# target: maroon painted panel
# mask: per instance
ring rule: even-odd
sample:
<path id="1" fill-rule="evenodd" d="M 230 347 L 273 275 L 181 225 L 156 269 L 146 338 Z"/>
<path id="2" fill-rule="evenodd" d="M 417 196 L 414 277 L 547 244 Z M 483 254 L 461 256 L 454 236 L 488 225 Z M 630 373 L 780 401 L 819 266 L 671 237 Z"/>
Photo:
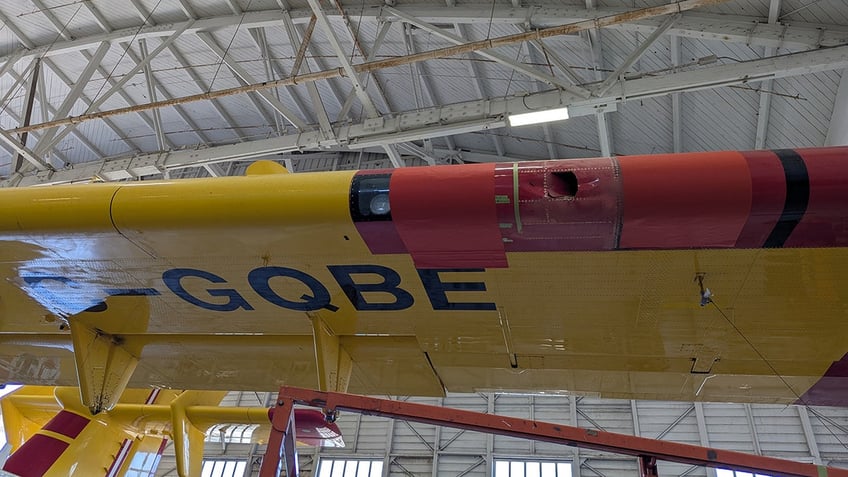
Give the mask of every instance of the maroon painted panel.
<path id="1" fill-rule="evenodd" d="M 620 200 L 620 181 L 614 159 L 604 158 L 600 159 L 581 159 L 562 161 L 524 162 L 516 164 L 499 164 L 495 171 L 495 188 L 498 221 L 507 251 L 583 251 L 616 249 L 620 220 L 617 207 Z"/>
<path id="2" fill-rule="evenodd" d="M 739 152 L 698 153 L 634 156 L 619 158 L 623 189 L 623 221 L 620 247 L 633 249 L 726 248 L 733 247 L 747 221 L 751 207 L 751 179 L 746 158 Z"/>
<path id="3" fill-rule="evenodd" d="M 15 452 L 9 457 L 2 469 L 22 477 L 42 477 L 69 446 L 69 444 L 53 437 L 47 436 L 40 434 L 35 434 L 28 440 Z"/>
<path id="4" fill-rule="evenodd" d="M 752 151 L 743 153 L 750 170 L 752 199 L 750 214 L 742 230 L 736 243 L 736 248 L 761 248 L 774 228 L 783 210 L 786 197 L 786 181 L 783 166 L 775 153 L 771 151 Z"/>
<path id="5" fill-rule="evenodd" d="M 393 221 L 387 221 L 365 222 L 353 222 L 358 232 L 368 247 L 371 253 L 375 255 L 386 254 L 396 254 L 407 253 L 407 250 L 397 230 Z"/>
<path id="6" fill-rule="evenodd" d="M 507 266 L 507 261 L 497 221 L 494 197 L 494 164 L 476 164 L 459 167 L 443 166 L 397 169 L 392 174 L 389 195 L 393 221 L 402 240 L 418 268 L 494 268 Z"/>
<path id="7" fill-rule="evenodd" d="M 818 382 L 811 387 L 801 398 L 796 404 L 809 405 L 836 406 L 840 406 L 844 407 L 848 406 L 848 353 L 838 361 L 833 363 Z"/>
<path id="8" fill-rule="evenodd" d="M 796 151 L 804 160 L 809 178 L 809 200 L 805 214 L 785 243 L 784 247 L 813 247 L 832 246 L 841 247 L 848 246 L 848 174 L 848 148 L 832 148 L 800 149 Z"/>
<path id="9" fill-rule="evenodd" d="M 64 410 L 60 412 L 44 426 L 44 430 L 55 432 L 71 438 L 76 438 L 84 428 L 90 421 L 89 418 Z"/>

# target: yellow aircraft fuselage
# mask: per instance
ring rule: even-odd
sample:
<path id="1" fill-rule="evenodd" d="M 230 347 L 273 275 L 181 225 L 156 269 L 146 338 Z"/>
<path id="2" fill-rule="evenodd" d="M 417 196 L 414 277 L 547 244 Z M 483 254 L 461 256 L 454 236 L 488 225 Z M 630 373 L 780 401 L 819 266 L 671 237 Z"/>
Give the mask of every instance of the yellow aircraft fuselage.
<path id="1" fill-rule="evenodd" d="M 566 391 L 607 397 L 848 405 L 848 277 L 848 147 L 799 150 L 708 153 L 302 174 L 277 174 L 195 180 L 57 186 L 0 191 L 0 359 L 9 382 L 75 386 L 80 366 L 80 326 L 139 361 L 123 385 L 199 389 L 272 389 L 281 384 L 309 387 L 342 387 L 357 393 L 440 395 L 447 391 Z M 91 375 L 92 387 L 107 389 L 110 379 Z M 335 353 L 322 358 L 326 345 Z"/>

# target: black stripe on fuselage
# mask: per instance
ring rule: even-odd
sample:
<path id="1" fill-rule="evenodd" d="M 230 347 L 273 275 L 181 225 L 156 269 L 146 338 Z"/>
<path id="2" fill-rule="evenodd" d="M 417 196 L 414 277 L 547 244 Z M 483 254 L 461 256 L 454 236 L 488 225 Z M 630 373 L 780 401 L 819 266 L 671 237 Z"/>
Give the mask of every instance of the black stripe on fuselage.
<path id="1" fill-rule="evenodd" d="M 763 248 L 778 248 L 782 247 L 804 215 L 808 205 L 810 189 L 808 172 L 803 160 L 796 151 L 787 149 L 773 151 L 779 159 L 784 170 L 786 185 L 786 196 L 783 210 L 777 223 L 763 244 Z"/>

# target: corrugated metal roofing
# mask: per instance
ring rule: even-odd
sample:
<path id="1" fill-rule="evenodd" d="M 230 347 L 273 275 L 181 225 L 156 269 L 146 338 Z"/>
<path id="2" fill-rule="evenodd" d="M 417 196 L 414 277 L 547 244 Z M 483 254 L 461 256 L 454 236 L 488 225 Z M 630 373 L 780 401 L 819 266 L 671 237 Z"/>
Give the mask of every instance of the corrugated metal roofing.
<path id="1" fill-rule="evenodd" d="M 332 151 L 341 151 L 359 141 L 371 146 L 405 142 L 433 154 L 432 163 L 449 154 L 471 161 L 590 156 L 601 154 L 601 137 L 610 136 L 612 154 L 672 153 L 676 129 L 680 132 L 682 151 L 755 148 L 758 126 L 765 129 L 765 148 L 824 145 L 833 112 L 848 105 L 834 105 L 843 69 L 848 63 L 848 29 L 848 4 L 842 0 L 735 0 L 683 13 L 670 30 L 686 36 L 662 35 L 622 72 L 623 82 L 598 92 L 599 84 L 644 44 L 661 18 L 601 30 L 599 35 L 577 34 L 548 38 L 534 45 L 516 43 L 486 50 L 521 66 L 523 72 L 475 52 L 384 68 L 358 76 L 383 120 L 377 125 L 358 95 L 344 115 L 339 116 L 353 86 L 346 73 L 313 83 L 333 127 Z M 103 40 L 111 46 L 76 98 L 71 98 L 67 115 L 81 115 L 161 101 L 284 78 L 291 74 L 312 11 L 307 0 L 97 0 L 86 2 L 43 0 L 0 3 L 4 26 L 0 30 L 0 91 L 7 99 L 0 109 L 0 129 L 13 130 L 22 124 L 33 58 L 40 58 L 42 73 L 37 85 L 31 124 L 53 120 Z M 152 109 L 86 121 L 52 146 L 38 141 L 45 131 L 34 131 L 25 147 L 60 170 L 67 164 L 202 147 L 206 158 L 215 158 L 215 146 L 258 141 L 299 133 L 281 114 L 293 115 L 306 131 L 319 129 L 319 114 L 306 83 L 260 92 L 245 93 L 161 108 L 158 120 Z M 535 27 L 533 20 L 550 27 L 556 18 L 576 20 L 668 3 L 664 0 L 496 0 L 490 1 L 400 0 L 388 2 L 332 0 L 321 4 L 347 62 L 360 64 L 371 54 L 380 61 L 454 45 L 441 32 L 473 41 L 510 35 Z M 529 97 L 557 87 L 526 75 L 527 70 L 567 87 L 573 83 L 612 103 L 604 131 L 589 108 L 567 122 L 521 128 L 508 128 L 501 113 L 485 113 L 500 101 L 509 100 L 512 108 L 538 108 Z M 800 44 L 817 44 L 816 34 L 836 46 L 831 62 L 803 75 L 801 69 L 771 82 L 745 81 L 725 68 L 776 55 L 775 74 L 788 67 L 784 54 L 811 52 Z M 343 64 L 320 22 L 314 28 L 299 74 L 342 68 Z M 715 82 L 706 89 L 695 80 L 664 85 L 657 98 L 627 98 L 627 84 L 660 80 L 679 71 L 694 71 Z M 16 144 L 0 142 L 0 177 L 12 177 Z M 404 23 L 386 4 L 438 28 Z M 144 58 L 142 38 L 148 51 L 163 50 L 142 69 L 135 64 Z M 346 140 L 348 125 L 365 131 L 357 141 Z M 772 4 L 779 7 L 777 29 L 767 23 Z M 96 108 L 89 107 L 119 82 L 123 85 Z M 309 140 L 300 149 L 323 150 L 329 143 Z M 762 44 L 780 45 L 783 37 L 792 38 L 791 48 L 765 49 Z M 679 92 L 680 122 L 676 122 L 671 92 Z M 294 22 L 296 43 L 289 42 L 286 16 Z M 386 20 L 391 25 L 379 45 L 374 44 Z M 463 109 L 444 109 L 451 105 L 486 100 Z M 405 116 L 403 129 L 392 125 L 397 116 Z M 160 127 L 165 137 L 164 151 L 156 137 Z M 32 176 L 37 169 L 24 166 L 22 176 Z M 679 50 L 680 67 L 671 59 L 674 50 Z M 770 108 L 760 106 L 764 95 L 769 96 Z M 410 164 L 416 156 L 401 148 Z M 226 64 L 215 49 L 225 52 Z M 153 96 L 147 74 L 153 77 Z M 441 117 L 428 123 L 431 113 Z"/>

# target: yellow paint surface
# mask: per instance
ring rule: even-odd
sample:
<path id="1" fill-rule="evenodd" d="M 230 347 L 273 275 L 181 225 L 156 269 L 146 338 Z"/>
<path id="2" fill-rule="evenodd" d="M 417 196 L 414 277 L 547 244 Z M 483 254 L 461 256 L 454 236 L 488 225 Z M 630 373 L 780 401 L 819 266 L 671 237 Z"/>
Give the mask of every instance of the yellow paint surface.
<path id="1" fill-rule="evenodd" d="M 725 401 L 793 402 L 818 380 L 828 367 L 848 352 L 847 249 L 690 250 L 575 253 L 528 252 L 508 254 L 509 268 L 441 274 L 442 282 L 483 282 L 486 292 L 447 292 L 450 301 L 494 303 L 498 311 L 434 311 L 409 255 L 372 255 L 349 218 L 348 206 L 351 172 L 312 174 L 278 174 L 167 183 L 77 186 L 0 191 L 0 201 L 9 213 L 0 223 L 0 361 L 9 372 L 8 379 L 40 384 L 76 385 L 70 337 L 60 326 L 71 308 L 102 299 L 107 288 L 154 288 L 162 294 L 148 297 L 150 314 L 146 329 L 135 334 L 144 344 L 141 360 L 129 385 L 198 389 L 275 389 L 281 384 L 318 387 L 311 319 L 303 312 L 282 308 L 261 297 L 248 283 L 249 271 L 262 267 L 290 267 L 313 277 L 326 287 L 338 312 L 321 311 L 322 319 L 354 362 L 349 391 L 363 393 L 435 395 L 448 391 L 568 391 L 609 397 Z M 326 265 L 376 264 L 396 270 L 402 278 L 400 287 L 414 296 L 414 306 L 400 311 L 355 311 Z M 189 294 L 212 304 L 227 303 L 226 291 L 236 292 L 252 309 L 209 311 L 179 298 L 161 281 L 164 270 L 189 267 L 221 277 L 221 283 L 186 277 L 181 283 Z M 66 303 L 52 302 L 26 285 L 25 276 L 64 276 L 78 285 Z M 295 280 L 277 277 L 268 282 L 276 293 L 294 301 L 311 290 Z M 702 273 L 716 303 L 701 308 L 695 275 Z M 388 293 L 370 293 L 368 302 L 394 302 Z M 64 285 L 53 283 L 58 293 L 68 295 Z M 358 283 L 377 279 L 366 275 Z"/>

